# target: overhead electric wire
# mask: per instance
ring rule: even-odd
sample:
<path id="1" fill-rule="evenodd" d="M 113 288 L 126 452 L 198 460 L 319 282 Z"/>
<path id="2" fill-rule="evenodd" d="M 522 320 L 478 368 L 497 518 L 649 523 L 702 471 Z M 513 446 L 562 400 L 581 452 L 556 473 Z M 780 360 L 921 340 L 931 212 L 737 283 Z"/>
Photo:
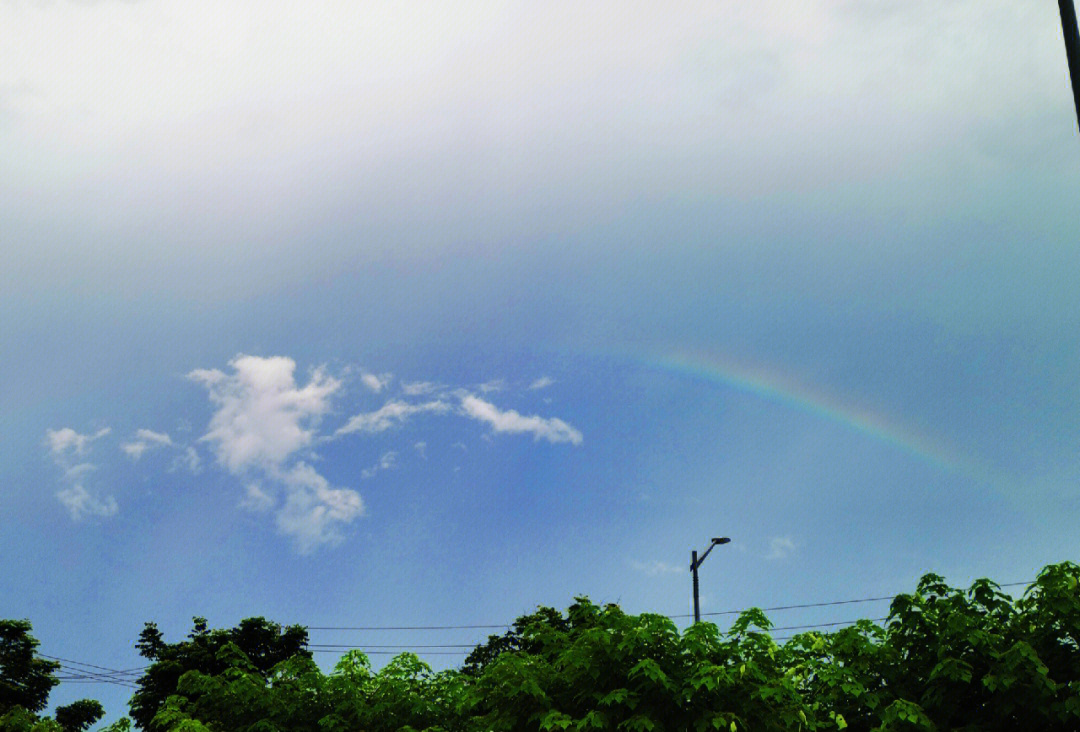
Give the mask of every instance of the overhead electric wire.
<path id="1" fill-rule="evenodd" d="M 108 683 L 135 689 L 139 688 L 130 675 L 144 669 L 121 670 L 49 655 L 48 654 L 38 653 L 41 657 L 61 663 L 61 668 L 69 672 L 71 679 L 59 679 L 63 683 L 78 681 L 87 682 Z"/>
<path id="2" fill-rule="evenodd" d="M 510 628 L 513 623 L 479 624 L 428 626 L 303 626 L 310 631 L 395 631 L 412 630 L 421 631 L 434 630 L 487 629 Z M 844 605 L 892 600 L 905 592 L 889 596 L 868 597 L 853 599 L 782 605 L 759 608 L 762 612 L 771 612 Z M 704 616 L 738 615 L 752 608 L 707 612 L 700 613 Z M 1004 583 L 997 586 L 1002 588 L 1034 584 L 1034 581 Z M 664 616 L 670 618 L 679 618 L 692 617 L 692 614 L 670 614 Z"/>
<path id="3" fill-rule="evenodd" d="M 423 644 L 336 644 L 330 643 L 308 644 L 307 648 L 313 653 L 338 653 L 358 649 L 368 655 L 398 655 L 414 649 L 423 649 L 422 655 L 441 655 L 464 656 L 484 642 L 473 643 Z M 43 658 L 60 662 L 67 675 L 56 677 L 63 683 L 108 683 L 138 689 L 136 675 L 151 667 L 145 666 L 128 669 L 116 669 L 89 663 L 38 653 Z M 424 626 L 302 626 L 311 631 L 415 631 L 489 629 L 510 629 L 513 623 Z M 893 600 L 900 595 L 893 595 L 830 601 L 782 605 L 759 608 L 763 612 L 771 612 L 824 607 Z M 864 619 L 859 619 L 772 627 L 767 630 L 755 631 L 771 634 L 776 631 L 801 630 L 852 625 Z M 751 608 L 701 613 L 706 616 L 737 615 Z M 1033 585 L 1034 581 L 997 584 L 999 588 Z M 796 635 L 772 636 L 773 641 L 788 641 Z M 669 618 L 692 617 L 688 614 L 665 615 Z M 870 618 L 871 622 L 887 621 L 888 617 Z M 429 649 L 452 649 L 462 650 L 430 650 Z"/>

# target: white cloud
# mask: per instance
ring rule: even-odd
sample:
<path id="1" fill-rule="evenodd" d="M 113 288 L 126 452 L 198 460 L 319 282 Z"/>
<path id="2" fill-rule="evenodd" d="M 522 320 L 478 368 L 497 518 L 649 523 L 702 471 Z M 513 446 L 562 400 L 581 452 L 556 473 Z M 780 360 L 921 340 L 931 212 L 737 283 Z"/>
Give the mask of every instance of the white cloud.
<path id="1" fill-rule="evenodd" d="M 372 391 L 378 393 L 387 387 L 392 377 L 392 374 L 386 373 L 379 375 L 364 372 L 361 376 L 361 382 Z"/>
<path id="2" fill-rule="evenodd" d="M 537 390 L 545 388 L 555 383 L 553 379 L 547 376 L 543 376 L 533 381 L 528 388 L 530 390 Z"/>
<path id="3" fill-rule="evenodd" d="M 110 496 L 99 498 L 88 492 L 81 482 L 77 482 L 61 490 L 55 495 L 68 510 L 72 520 L 79 521 L 90 515 L 105 517 L 115 515 L 118 511 L 118 505 L 115 499 Z"/>
<path id="4" fill-rule="evenodd" d="M 503 391 L 506 387 L 505 380 L 500 378 L 501 379 L 496 379 L 480 384 L 478 388 L 481 393 L 487 393 Z"/>
<path id="5" fill-rule="evenodd" d="M 531 433 L 535 440 L 545 439 L 553 443 L 568 442 L 575 445 L 581 444 L 583 438 L 579 431 L 558 418 L 544 418 L 537 416 L 524 416 L 513 410 L 501 411 L 492 404 L 472 395 L 462 396 L 462 410 L 465 415 L 489 424 L 495 432 L 518 433 Z"/>
<path id="6" fill-rule="evenodd" d="M 284 504 L 277 514 L 277 524 L 282 532 L 292 537 L 300 554 L 308 554 L 320 545 L 341 542 L 340 526 L 352 521 L 363 514 L 364 508 L 360 495 L 354 490 L 331 487 L 327 480 L 306 463 L 299 463 L 281 477 L 287 492 Z"/>
<path id="7" fill-rule="evenodd" d="M 400 384 L 403 393 L 408 396 L 420 396 L 429 394 L 439 389 L 438 385 L 432 382 L 426 381 L 420 381 L 416 382 L 409 382 Z"/>
<path id="8" fill-rule="evenodd" d="M 97 466 L 93 464 L 84 462 L 66 468 L 64 475 L 64 479 L 71 481 L 78 481 L 85 475 L 97 469 Z"/>
<path id="9" fill-rule="evenodd" d="M 362 470 L 361 475 L 362 479 L 369 479 L 373 477 L 380 471 L 389 470 L 396 467 L 396 463 L 397 453 L 393 451 L 388 451 L 380 458 L 379 462 L 370 468 Z"/>
<path id="10" fill-rule="evenodd" d="M 306 555 L 321 545 L 341 541 L 340 527 L 364 513 L 360 495 L 354 490 L 334 487 L 307 462 L 292 462 L 298 453 L 315 442 L 315 425 L 330 408 L 331 399 L 340 387 L 340 382 L 319 369 L 314 371 L 307 385 L 299 387 L 294 380 L 295 362 L 287 357 L 238 356 L 229 363 L 234 372 L 228 375 L 216 369 L 191 371 L 189 377 L 204 384 L 217 408 L 211 419 L 208 431 L 200 440 L 213 443 L 219 463 L 236 475 L 260 474 L 264 481 L 247 483 L 241 506 L 256 511 L 268 511 L 277 506 L 276 522 L 280 531 L 292 538 L 298 551 Z M 188 453 L 189 465 L 197 465 L 198 454 Z"/>
<path id="11" fill-rule="evenodd" d="M 97 465 L 87 462 L 71 463 L 70 456 L 82 456 L 87 453 L 92 442 L 109 434 L 111 430 L 105 427 L 92 434 L 81 434 L 70 428 L 66 427 L 59 430 L 46 430 L 46 444 L 56 464 L 64 470 L 63 479 L 68 485 L 56 493 L 57 498 L 67 509 L 72 519 L 78 521 L 88 516 L 108 517 L 117 513 L 118 505 L 114 497 L 110 496 L 99 497 L 87 490 L 83 481 L 87 475 L 97 469 Z"/>
<path id="12" fill-rule="evenodd" d="M 245 496 L 239 505 L 243 508 L 257 512 L 264 512 L 273 508 L 275 501 L 273 497 L 262 489 L 259 484 L 254 482 L 248 484 L 245 489 Z"/>
<path id="13" fill-rule="evenodd" d="M 168 434 L 155 432 L 148 429 L 140 429 L 136 431 L 135 439 L 131 442 L 121 444 L 121 449 L 133 459 L 138 460 L 145 451 L 154 447 L 171 446 L 174 444 Z"/>
<path id="14" fill-rule="evenodd" d="M 656 576 L 662 574 L 677 574 L 686 572 L 687 568 L 680 565 L 674 565 L 660 561 L 654 560 L 650 562 L 631 562 L 631 567 L 650 576 Z"/>
<path id="15" fill-rule="evenodd" d="M 218 461 L 235 474 L 253 468 L 267 469 L 279 465 L 299 450 L 312 444 L 314 431 L 311 426 L 329 409 L 331 396 L 340 388 L 340 382 L 317 369 L 306 386 L 299 389 L 294 379 L 295 361 L 286 357 L 259 357 L 241 355 L 229 362 L 234 371 L 229 376 L 218 370 L 194 370 L 187 376 L 206 385 L 211 399 L 218 407 L 211 419 L 208 432 L 200 439 L 214 444 Z"/>
<path id="16" fill-rule="evenodd" d="M 787 557 L 795 550 L 796 546 L 794 542 L 788 537 L 773 537 L 770 542 L 768 554 L 765 555 L 765 559 L 772 560 L 783 559 Z"/>
<path id="17" fill-rule="evenodd" d="M 170 465 L 169 471 L 174 472 L 180 468 L 185 467 L 191 472 L 197 474 L 201 471 L 201 459 L 194 447 L 187 446 L 182 455 L 176 456 Z"/>
<path id="18" fill-rule="evenodd" d="M 57 430 L 46 430 L 46 440 L 51 452 L 55 456 L 63 455 L 70 451 L 77 455 L 84 455 L 87 451 L 90 443 L 109 434 L 111 430 L 107 427 L 103 428 L 92 434 L 81 434 L 68 427 Z"/>
<path id="19" fill-rule="evenodd" d="M 425 460 L 427 459 L 426 453 L 427 443 L 423 441 L 419 441 L 414 444 L 414 448 L 421 458 Z"/>
<path id="20" fill-rule="evenodd" d="M 357 415 L 349 419 L 347 423 L 336 431 L 334 435 L 341 435 L 355 432 L 376 433 L 384 431 L 396 425 L 402 424 L 412 415 L 429 412 L 439 414 L 444 414 L 450 410 L 450 404 L 439 400 L 418 404 L 411 404 L 400 401 L 391 401 L 376 411 Z"/>

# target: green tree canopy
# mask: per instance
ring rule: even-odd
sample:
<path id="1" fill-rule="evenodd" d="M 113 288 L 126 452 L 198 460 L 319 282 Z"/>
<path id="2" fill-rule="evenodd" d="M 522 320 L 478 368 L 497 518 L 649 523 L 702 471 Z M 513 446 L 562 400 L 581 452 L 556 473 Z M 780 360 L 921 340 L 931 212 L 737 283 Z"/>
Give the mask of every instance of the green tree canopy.
<path id="1" fill-rule="evenodd" d="M 177 693 L 179 682 L 186 672 L 193 671 L 211 677 L 233 670 L 235 654 L 223 653 L 228 646 L 238 650 L 253 674 L 265 679 L 278 664 L 296 656 L 310 660 L 312 654 L 306 649 L 308 638 L 306 629 L 297 625 L 284 627 L 260 617 L 245 619 L 235 628 L 208 630 L 206 618 L 195 617 L 193 621 L 193 629 L 186 640 L 167 644 L 155 623 L 146 623 L 136 645 L 141 655 L 153 662 L 138 682 L 139 687 L 130 703 L 131 716 L 139 727 L 145 730 L 156 729 L 153 723 L 155 715 L 163 708 L 168 697 Z"/>
<path id="2" fill-rule="evenodd" d="M 31 622 L 24 620 L 0 620 L 0 717 L 17 706 L 34 714 L 46 706 L 51 689 L 59 682 L 53 677 L 60 664 L 36 657 L 35 650 L 39 643 L 31 634 Z"/>

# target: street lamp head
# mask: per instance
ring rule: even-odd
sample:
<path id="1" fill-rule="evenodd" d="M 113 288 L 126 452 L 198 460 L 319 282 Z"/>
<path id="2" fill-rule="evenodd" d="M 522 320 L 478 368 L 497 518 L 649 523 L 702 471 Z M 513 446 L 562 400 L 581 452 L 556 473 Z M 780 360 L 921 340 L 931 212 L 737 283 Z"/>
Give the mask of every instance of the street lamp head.
<path id="1" fill-rule="evenodd" d="M 712 543 L 718 545 L 725 544 L 730 542 L 730 538 L 725 537 L 712 538 Z"/>

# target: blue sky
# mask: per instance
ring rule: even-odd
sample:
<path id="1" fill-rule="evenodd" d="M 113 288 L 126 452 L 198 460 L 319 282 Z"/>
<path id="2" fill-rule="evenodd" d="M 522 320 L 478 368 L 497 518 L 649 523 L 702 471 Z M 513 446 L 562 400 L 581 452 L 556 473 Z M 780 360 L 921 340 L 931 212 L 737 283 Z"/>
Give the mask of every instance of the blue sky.
<path id="1" fill-rule="evenodd" d="M 223 627 L 251 615 L 316 626 L 411 626 L 504 623 L 542 604 L 564 607 L 581 594 L 637 612 L 689 613 L 688 554 L 719 534 L 733 538 L 701 568 L 704 611 L 887 595 L 907 590 L 928 570 L 961 585 L 984 575 L 1004 582 L 1030 579 L 1045 563 L 1077 558 L 1080 316 L 1079 144 L 1055 4 L 992 1 L 680 3 L 455 4 L 454 12 L 398 3 L 177 4 L 106 1 L 3 4 L 0 16 L 0 617 L 30 618 L 44 653 L 117 669 L 141 665 L 132 645 L 146 620 L 178 639 L 198 614 Z M 475 643 L 485 630 L 311 633 L 313 643 L 365 644 Z M 882 616 L 882 603 L 773 614 L 780 626 Z M 110 720 L 124 713 L 125 689 L 65 683 L 52 699 L 102 698 Z M 452 666 L 460 657 L 428 654 L 434 667 Z"/>

